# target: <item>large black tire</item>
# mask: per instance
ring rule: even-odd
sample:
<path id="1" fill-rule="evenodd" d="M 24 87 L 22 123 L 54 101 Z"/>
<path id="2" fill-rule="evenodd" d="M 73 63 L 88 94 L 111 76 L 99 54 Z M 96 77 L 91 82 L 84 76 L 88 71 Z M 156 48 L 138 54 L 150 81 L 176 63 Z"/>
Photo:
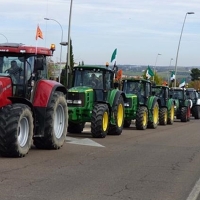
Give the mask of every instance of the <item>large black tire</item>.
<path id="1" fill-rule="evenodd" d="M 78 123 L 68 122 L 68 133 L 81 133 L 83 131 L 85 124 L 86 123 Z"/>
<path id="2" fill-rule="evenodd" d="M 181 122 L 187 122 L 188 120 L 188 114 L 187 111 L 188 113 L 188 108 L 186 107 L 181 107 L 180 118 Z"/>
<path id="3" fill-rule="evenodd" d="M 167 124 L 172 125 L 174 122 L 175 111 L 174 104 L 171 104 L 171 107 L 168 111 L 167 120 Z"/>
<path id="4" fill-rule="evenodd" d="M 1 126 L 0 133 L 0 154 L 5 157 L 24 157 L 28 152 L 31 147 L 32 143 L 33 133 L 34 124 L 33 126 L 33 118 L 32 113 L 29 107 L 23 104 L 13 104 L 7 106 L 0 110 L 0 128 Z"/>
<path id="5" fill-rule="evenodd" d="M 159 125 L 166 125 L 167 123 L 167 108 L 163 107 L 159 109 Z"/>
<path id="6" fill-rule="evenodd" d="M 135 122 L 136 126 L 136 129 L 139 130 L 145 130 L 147 128 L 148 120 L 148 111 L 146 107 L 139 107 L 137 111 L 136 118 L 136 124 Z"/>
<path id="7" fill-rule="evenodd" d="M 124 120 L 124 124 L 123 127 L 125 128 L 129 128 L 131 124 L 131 120 Z"/>
<path id="8" fill-rule="evenodd" d="M 122 96 L 120 96 L 114 109 L 115 123 L 116 123 L 115 125 L 111 124 L 109 126 L 108 134 L 111 135 L 121 135 L 124 123 L 124 101 Z"/>
<path id="9" fill-rule="evenodd" d="M 49 106 L 47 107 L 45 119 L 44 137 L 35 137 L 33 138 L 35 147 L 37 148 L 42 149 L 60 149 L 63 145 L 66 138 L 68 122 L 68 110 L 67 106 L 66 99 L 63 93 L 61 92 L 56 91 L 51 98 Z"/>
<path id="10" fill-rule="evenodd" d="M 197 105 L 192 108 L 193 112 L 193 115 L 195 119 L 200 119 L 200 106 L 198 105 Z"/>
<path id="11" fill-rule="evenodd" d="M 152 108 L 152 112 L 153 116 L 151 121 L 148 121 L 148 126 L 146 127 L 150 128 L 154 128 L 153 129 L 157 128 L 159 121 L 159 106 L 157 102 L 155 103 L 154 104 Z"/>
<path id="12" fill-rule="evenodd" d="M 108 132 L 109 124 L 109 112 L 108 105 L 106 104 L 96 104 L 94 107 L 92 114 L 91 125 L 91 129 L 92 137 L 97 138 L 105 138 Z"/>

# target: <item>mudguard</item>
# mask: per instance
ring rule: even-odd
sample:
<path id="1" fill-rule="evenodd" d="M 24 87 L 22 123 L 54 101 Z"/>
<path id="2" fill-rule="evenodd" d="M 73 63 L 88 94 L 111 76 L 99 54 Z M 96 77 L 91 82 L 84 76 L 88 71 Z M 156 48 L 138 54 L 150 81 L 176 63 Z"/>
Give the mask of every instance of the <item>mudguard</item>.
<path id="1" fill-rule="evenodd" d="M 12 83 L 11 78 L 7 77 L 0 77 L 0 100 L 1 98 L 0 104 L 0 108 L 5 106 L 9 104 L 11 104 L 11 102 L 8 97 L 12 97 L 13 95 L 12 88 L 13 90 L 12 85 Z"/>
<path id="2" fill-rule="evenodd" d="M 49 80 L 42 80 L 38 81 L 34 89 L 33 94 L 32 103 L 34 107 L 48 107 L 48 104 L 52 94 L 55 92 L 53 91 L 60 91 L 64 93 L 65 95 L 67 92 L 67 91 L 65 87 L 59 83 L 55 81 Z"/>

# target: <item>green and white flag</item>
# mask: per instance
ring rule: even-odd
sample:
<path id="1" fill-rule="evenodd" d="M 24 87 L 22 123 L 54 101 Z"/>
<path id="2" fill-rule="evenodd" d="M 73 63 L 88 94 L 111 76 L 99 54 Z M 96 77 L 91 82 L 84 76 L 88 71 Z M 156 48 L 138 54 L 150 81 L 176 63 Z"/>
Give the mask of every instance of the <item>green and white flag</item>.
<path id="1" fill-rule="evenodd" d="M 117 47 L 113 52 L 111 57 L 111 61 L 110 62 L 112 63 L 114 59 L 115 61 L 117 53 Z"/>
<path id="2" fill-rule="evenodd" d="M 176 72 L 172 71 L 170 80 L 172 81 L 170 82 L 174 82 L 175 78 L 175 73 Z"/>
<path id="3" fill-rule="evenodd" d="M 182 79 L 180 84 L 179 85 L 180 88 L 184 87 L 186 83 L 185 80 L 186 79 Z"/>
<path id="4" fill-rule="evenodd" d="M 154 76 L 154 73 L 152 69 L 148 66 L 146 73 L 146 78 L 149 79 L 153 76 Z"/>

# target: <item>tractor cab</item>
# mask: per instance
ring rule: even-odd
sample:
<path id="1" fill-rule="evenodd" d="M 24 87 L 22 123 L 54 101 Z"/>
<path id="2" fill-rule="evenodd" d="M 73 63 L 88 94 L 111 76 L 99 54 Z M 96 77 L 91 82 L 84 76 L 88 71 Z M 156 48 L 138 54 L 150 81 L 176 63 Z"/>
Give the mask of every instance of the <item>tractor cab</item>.
<path id="1" fill-rule="evenodd" d="M 113 71 L 106 69 L 108 68 L 96 67 L 87 67 L 83 66 L 85 67 L 74 67 L 73 72 L 73 80 L 72 87 L 78 89 L 83 88 L 81 89 L 85 88 L 83 87 L 92 89 L 94 92 L 94 101 L 105 101 L 106 99 L 107 91 L 113 88 L 113 78 L 114 74 Z"/>
<path id="2" fill-rule="evenodd" d="M 30 99 L 31 95 L 31 91 L 34 84 L 37 80 L 43 79 L 47 79 L 47 66 L 46 56 L 52 55 L 52 51 L 50 49 L 38 47 L 34 47 L 24 46 L 23 44 L 13 43 L 4 43 L 0 45 L 0 78 L 2 81 L 3 77 L 10 77 L 12 86 L 12 95 L 15 96 Z"/>
<path id="3" fill-rule="evenodd" d="M 124 79 L 123 82 L 123 91 L 124 91 L 126 95 L 133 95 L 133 94 L 137 96 L 139 104 L 145 104 L 149 96 L 151 96 L 151 83 L 148 81 L 141 79 L 143 80 L 137 79 Z"/>

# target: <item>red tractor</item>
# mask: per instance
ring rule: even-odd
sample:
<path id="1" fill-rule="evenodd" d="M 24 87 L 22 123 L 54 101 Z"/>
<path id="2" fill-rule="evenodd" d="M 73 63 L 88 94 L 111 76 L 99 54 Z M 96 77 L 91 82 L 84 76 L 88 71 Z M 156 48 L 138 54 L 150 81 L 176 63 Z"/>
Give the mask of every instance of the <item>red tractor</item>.
<path id="1" fill-rule="evenodd" d="M 12 43 L 0 44 L 0 155 L 7 157 L 24 157 L 28 152 L 33 143 L 37 149 L 59 149 L 64 143 L 67 131 L 68 121 L 68 110 L 66 98 L 67 91 L 65 87 L 58 82 L 52 80 L 48 80 L 47 73 L 47 57 L 51 57 L 55 48 L 50 49 L 41 47 L 26 46 L 22 44 Z"/>

